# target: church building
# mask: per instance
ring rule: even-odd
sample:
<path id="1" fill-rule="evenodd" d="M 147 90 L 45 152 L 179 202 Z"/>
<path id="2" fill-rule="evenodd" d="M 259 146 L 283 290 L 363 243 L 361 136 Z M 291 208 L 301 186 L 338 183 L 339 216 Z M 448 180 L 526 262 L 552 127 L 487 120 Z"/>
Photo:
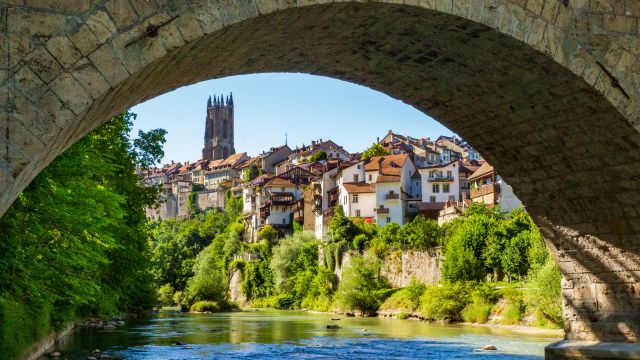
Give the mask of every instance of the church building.
<path id="1" fill-rule="evenodd" d="M 234 143 L 234 111 L 233 98 L 232 93 L 225 99 L 223 94 L 219 97 L 214 95 L 213 100 L 210 96 L 207 103 L 207 111 L 204 141 L 204 146 L 202 154 L 202 158 L 206 160 L 215 160 L 224 159 L 231 155 L 235 154 Z"/>

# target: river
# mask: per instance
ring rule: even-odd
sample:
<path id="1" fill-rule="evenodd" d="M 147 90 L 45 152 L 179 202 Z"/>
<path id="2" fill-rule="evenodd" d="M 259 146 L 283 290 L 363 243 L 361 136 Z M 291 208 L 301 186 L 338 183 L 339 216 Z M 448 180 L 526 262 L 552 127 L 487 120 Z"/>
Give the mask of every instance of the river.
<path id="1" fill-rule="evenodd" d="M 62 354 L 61 359 L 86 359 L 94 349 L 99 349 L 111 358 L 132 359 L 280 359 L 285 358 L 308 359 L 460 359 L 542 359 L 545 345 L 560 339 L 549 334 L 515 332 L 511 330 L 467 325 L 451 325 L 433 324 L 421 321 L 380 318 L 350 318 L 339 316 L 340 320 L 330 320 L 334 315 L 309 313 L 294 311 L 265 310 L 257 312 L 238 312 L 207 314 L 186 314 L 164 313 L 139 321 L 130 321 L 126 325 L 113 330 L 78 329 L 54 349 Z M 483 345 L 496 345 L 498 351 L 479 350 Z M 336 330 L 326 329 L 329 324 L 341 326 Z M 174 345 L 179 342 L 186 345 Z"/>

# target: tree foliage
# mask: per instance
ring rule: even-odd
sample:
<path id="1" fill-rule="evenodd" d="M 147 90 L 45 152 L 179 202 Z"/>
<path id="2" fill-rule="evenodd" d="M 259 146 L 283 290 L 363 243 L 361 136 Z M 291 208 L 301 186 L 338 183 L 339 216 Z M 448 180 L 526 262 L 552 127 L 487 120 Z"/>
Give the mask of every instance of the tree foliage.
<path id="1" fill-rule="evenodd" d="M 382 145 L 377 143 L 373 143 L 371 146 L 362 153 L 361 160 L 366 160 L 372 157 L 379 156 L 389 155 L 389 151 L 385 149 Z"/>
<path id="2" fill-rule="evenodd" d="M 136 170 L 145 171 L 163 157 L 164 130 L 140 131 L 138 139 L 131 141 L 129 135 L 135 115 L 128 112 L 115 117 L 77 142 L 60 155 L 32 181 L 0 220 L 0 290 L 0 301 L 46 310 L 40 320 L 43 328 L 48 323 L 58 328 L 68 321 L 86 315 L 109 315 L 129 311 L 139 311 L 152 305 L 156 297 L 149 268 L 148 232 L 144 208 L 157 202 L 156 188 L 144 188 L 139 185 Z M 0 328 L 0 339 L 5 339 L 4 333 L 7 329 L 3 324 Z M 0 348 L 9 349 L 0 342 Z"/>

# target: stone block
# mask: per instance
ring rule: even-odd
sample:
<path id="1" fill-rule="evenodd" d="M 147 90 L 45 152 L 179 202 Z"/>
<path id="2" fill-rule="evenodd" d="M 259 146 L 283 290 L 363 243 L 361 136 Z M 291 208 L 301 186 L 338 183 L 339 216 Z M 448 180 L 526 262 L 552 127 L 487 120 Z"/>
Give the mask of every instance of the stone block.
<path id="1" fill-rule="evenodd" d="M 63 11 L 66 13 L 76 14 L 84 12 L 90 9 L 90 1 L 84 0 L 30 0 L 26 0 L 26 6 L 31 7 L 44 9 L 51 10 Z"/>
<path id="2" fill-rule="evenodd" d="M 26 65 L 24 65 L 16 72 L 15 76 L 16 84 L 16 88 L 34 100 L 41 96 L 45 92 L 47 88 L 46 86 L 34 72 Z"/>
<path id="3" fill-rule="evenodd" d="M 90 16 L 85 20 L 85 24 L 89 27 L 97 39 L 100 44 L 105 43 L 107 39 L 108 39 L 115 34 L 117 29 L 115 25 L 110 18 L 108 14 L 104 11 L 97 11 Z"/>
<path id="4" fill-rule="evenodd" d="M 95 100 L 102 96 L 110 87 L 109 84 L 103 76 L 93 65 L 90 61 L 85 58 L 77 63 L 71 70 L 73 76 L 91 97 L 91 98 Z"/>
<path id="5" fill-rule="evenodd" d="M 56 77 L 60 73 L 62 69 L 60 65 L 52 55 L 46 50 L 44 46 L 39 46 L 25 58 L 25 62 L 36 74 L 44 83 L 48 83 Z"/>
<path id="6" fill-rule="evenodd" d="M 89 58 L 94 65 L 101 73 L 111 86 L 114 86 L 127 78 L 129 74 L 122 64 L 120 59 L 109 44 L 105 44 L 89 55 Z"/>
<path id="7" fill-rule="evenodd" d="M 134 9 L 129 2 L 129 0 L 109 0 L 104 4 L 109 14 L 118 28 L 121 29 L 129 27 L 134 25 L 137 20 L 137 15 Z"/>
<path id="8" fill-rule="evenodd" d="M 46 46 L 51 55 L 61 64 L 63 68 L 67 69 L 73 64 L 82 56 L 78 50 L 75 47 L 69 38 L 63 36 L 59 36 L 51 39 L 46 43 Z"/>
<path id="9" fill-rule="evenodd" d="M 87 25 L 83 23 L 75 33 L 70 35 L 70 39 L 81 53 L 85 56 L 89 54 L 97 48 L 100 43 L 98 39 Z"/>
<path id="10" fill-rule="evenodd" d="M 203 34 L 199 24 L 193 13 L 194 12 L 189 11 L 182 14 L 177 18 L 174 21 L 175 26 L 177 27 L 185 42 L 192 41 L 201 38 Z"/>
<path id="11" fill-rule="evenodd" d="M 63 103 L 65 107 L 73 111 L 76 115 L 79 114 L 87 108 L 92 102 L 91 98 L 77 80 L 69 73 L 63 73 L 51 83 L 51 89 Z"/>

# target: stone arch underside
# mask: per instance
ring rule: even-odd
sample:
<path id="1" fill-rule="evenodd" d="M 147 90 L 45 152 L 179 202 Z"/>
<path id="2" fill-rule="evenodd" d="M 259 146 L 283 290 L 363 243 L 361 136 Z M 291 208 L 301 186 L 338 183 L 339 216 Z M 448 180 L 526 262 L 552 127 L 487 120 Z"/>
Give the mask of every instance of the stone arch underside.
<path id="1" fill-rule="evenodd" d="M 193 7 L 172 1 L 152 9 L 139 9 L 141 2 L 132 2 L 135 9 L 114 9 L 108 1 L 69 15 L 56 25 L 42 25 L 56 35 L 39 39 L 29 27 L 27 44 L 9 36 L 8 65 L 11 73 L 4 82 L 6 130 L 0 170 L 1 214 L 31 179 L 63 150 L 119 111 L 175 88 L 210 78 L 261 72 L 301 72 L 327 76 L 367 86 L 401 100 L 430 115 L 463 137 L 500 171 L 538 223 L 554 252 L 565 276 L 563 288 L 565 330 L 568 339 L 595 339 L 605 341 L 637 341 L 640 329 L 640 267 L 638 195 L 636 181 L 640 176 L 640 133 L 634 128 L 638 121 L 638 59 L 624 41 L 634 35 L 618 34 L 622 39 L 612 36 L 606 46 L 596 42 L 587 28 L 582 36 L 578 27 L 584 11 L 607 11 L 567 7 L 554 0 L 540 1 L 540 8 L 519 6 L 524 1 L 459 1 L 468 5 L 464 14 L 455 8 L 420 2 L 424 7 L 371 3 L 336 3 L 277 10 L 265 5 L 277 2 L 248 2 L 242 5 L 221 5 L 213 1 Z M 4 8 L 9 30 L 34 9 Z M 141 36 L 148 24 L 162 24 L 156 37 Z M 50 11 L 58 19 L 67 9 Z"/>

